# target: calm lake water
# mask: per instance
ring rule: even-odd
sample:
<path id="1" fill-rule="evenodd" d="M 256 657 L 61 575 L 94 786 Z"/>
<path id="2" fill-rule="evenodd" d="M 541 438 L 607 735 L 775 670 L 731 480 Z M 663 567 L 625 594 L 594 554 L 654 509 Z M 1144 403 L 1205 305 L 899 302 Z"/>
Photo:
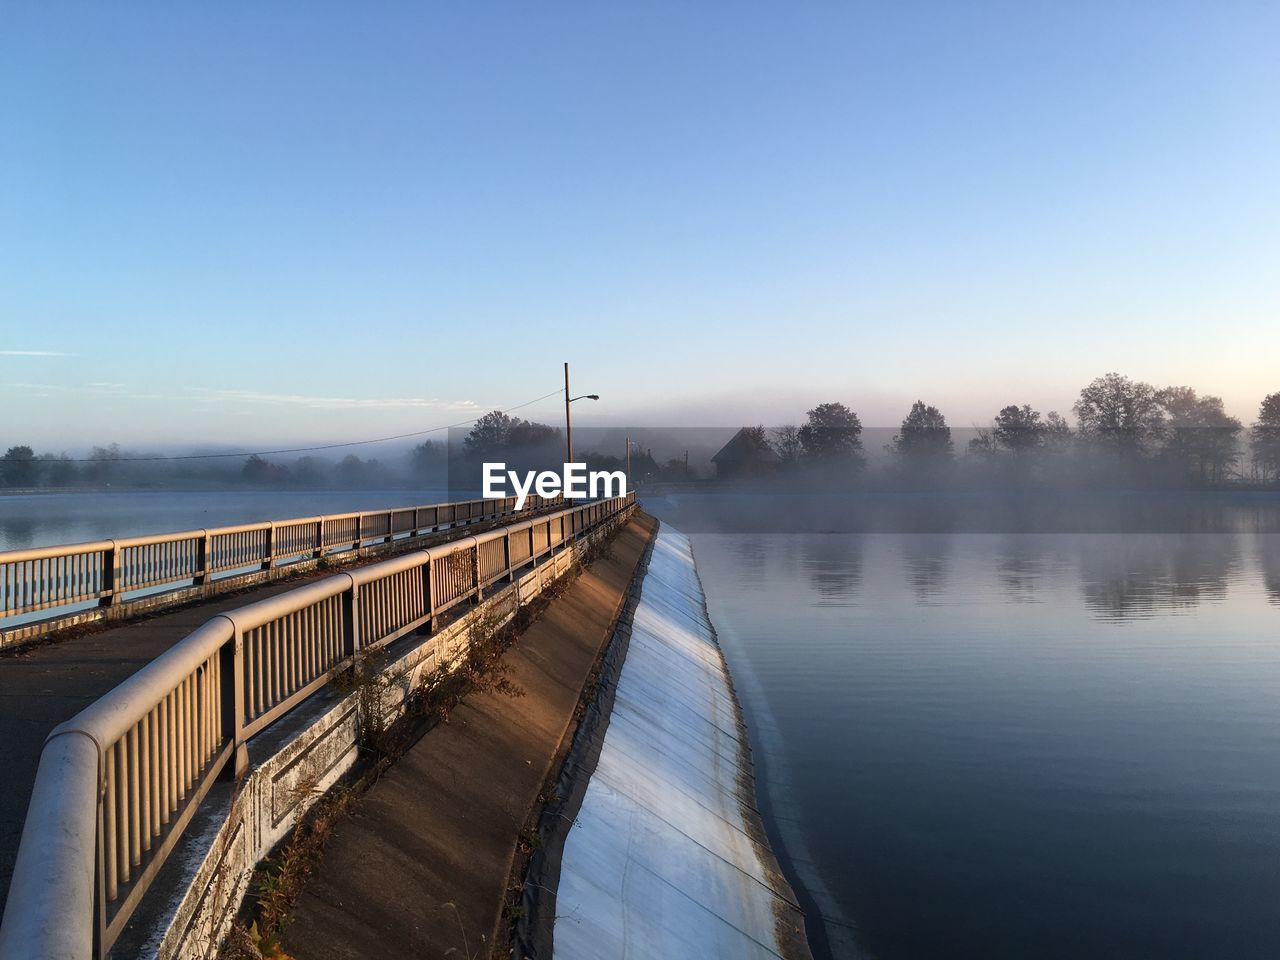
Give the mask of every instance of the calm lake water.
<path id="1" fill-rule="evenodd" d="M 813 914 L 821 912 L 834 956 L 883 958 L 1280 957 L 1280 534 L 696 534 L 691 537 L 710 608 L 749 719 L 766 808 Z"/>
<path id="2" fill-rule="evenodd" d="M 277 491 L 147 492 L 83 493 L 0 496 L 0 551 L 111 538 L 171 532 L 278 519 L 435 503 L 450 499 L 445 490 L 360 490 L 356 491 Z"/>

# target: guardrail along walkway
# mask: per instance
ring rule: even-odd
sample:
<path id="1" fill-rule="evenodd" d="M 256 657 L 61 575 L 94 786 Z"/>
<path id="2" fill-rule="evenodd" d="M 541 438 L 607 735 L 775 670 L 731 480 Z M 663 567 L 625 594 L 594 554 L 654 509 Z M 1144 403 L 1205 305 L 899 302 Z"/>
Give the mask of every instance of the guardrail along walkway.
<path id="1" fill-rule="evenodd" d="M 0 910 L 8 897 L 11 876 L 43 744 L 54 727 L 78 713 L 215 616 L 293 590 L 309 581 L 296 579 L 270 583 L 164 613 L 49 644 L 4 653 L 0 659 L 0 768 L 5 772 L 5 787 L 0 792 Z M 468 536 L 480 521 L 478 517 L 472 524 L 451 528 L 446 520 L 444 530 L 435 534 L 435 540 Z M 332 575 L 330 571 L 316 571 L 313 580 Z M 425 544 L 430 528 L 424 527 L 421 538 Z M 533 516 L 527 509 L 520 516 Z"/>
<path id="2" fill-rule="evenodd" d="M 531 496 L 523 510 L 516 510 L 516 497 L 474 500 L 331 515 L 274 520 L 242 525 L 0 552 L 0 643 L 20 642 L 70 624 L 122 618 L 134 609 L 187 600 L 274 578 L 281 568 L 310 566 L 324 556 L 377 549 L 476 522 L 530 515 L 538 510 L 562 504 L 562 499 Z"/>
<path id="3" fill-rule="evenodd" d="M 541 514 L 287 589 L 247 604 L 240 598 L 220 615 L 201 607 L 204 623 L 53 731 L 42 750 L 16 858 L 0 936 L 0 959 L 15 960 L 34 955 L 76 960 L 105 956 L 122 931 L 215 780 L 247 771 L 249 738 L 286 715 L 367 652 L 426 626 L 434 627 L 442 614 L 567 548 L 579 538 L 620 523 L 634 510 L 634 493 Z"/>

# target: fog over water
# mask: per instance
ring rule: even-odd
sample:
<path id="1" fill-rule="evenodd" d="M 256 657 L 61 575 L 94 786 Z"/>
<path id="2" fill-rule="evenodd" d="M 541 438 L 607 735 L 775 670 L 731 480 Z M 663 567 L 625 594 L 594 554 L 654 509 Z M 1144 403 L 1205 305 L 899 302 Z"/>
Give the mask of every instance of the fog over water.
<path id="1" fill-rule="evenodd" d="M 771 829 L 811 917 L 822 916 L 815 945 L 837 957 L 1272 957 L 1280 946 L 1280 561 L 1275 497 L 1172 499 L 1137 512 L 1123 495 L 1101 499 L 1067 531 L 1062 510 L 1000 512 L 963 501 L 903 510 L 893 497 L 876 506 L 742 495 L 723 499 L 673 496 L 646 505 L 667 522 L 689 528 L 709 606 L 746 709 Z M 823 516 L 845 518 L 823 533 L 811 531 Z"/>

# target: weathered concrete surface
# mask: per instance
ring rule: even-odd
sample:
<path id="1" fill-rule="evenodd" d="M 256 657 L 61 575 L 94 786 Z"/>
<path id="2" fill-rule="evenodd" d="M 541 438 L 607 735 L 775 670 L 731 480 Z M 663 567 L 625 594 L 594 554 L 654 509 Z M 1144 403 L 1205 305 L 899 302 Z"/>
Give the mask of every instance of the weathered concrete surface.
<path id="1" fill-rule="evenodd" d="M 771 852 L 755 807 L 754 785 L 742 716 L 708 615 L 688 539 L 664 525 L 655 544 L 632 621 L 626 657 L 616 687 L 613 709 L 594 771 L 563 847 L 556 898 L 552 956 L 558 960 L 640 957 L 673 960 L 808 958 L 803 917 Z"/>
<path id="2" fill-rule="evenodd" d="M 488 957 L 500 932 L 500 914 L 518 836 L 566 740 L 579 697 L 627 595 L 631 580 L 656 523 L 642 514 L 621 531 L 610 550 L 569 587 L 506 655 L 510 678 L 526 692 L 520 699 L 493 693 L 475 693 L 405 755 L 360 802 L 354 815 L 338 827 L 317 873 L 309 881 L 284 937 L 286 951 L 302 960 L 333 960 L 420 957 Z"/>

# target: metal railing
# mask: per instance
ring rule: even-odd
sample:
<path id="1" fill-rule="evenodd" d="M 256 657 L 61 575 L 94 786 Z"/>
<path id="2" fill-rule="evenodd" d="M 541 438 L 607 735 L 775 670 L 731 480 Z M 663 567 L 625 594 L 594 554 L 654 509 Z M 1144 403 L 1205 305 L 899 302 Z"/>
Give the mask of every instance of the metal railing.
<path id="1" fill-rule="evenodd" d="M 411 538 L 446 527 L 516 515 L 516 498 L 509 497 L 270 521 L 241 525 L 4 552 L 0 552 L 0 626 L 9 618 L 96 601 L 101 607 L 120 603 L 128 594 L 183 583 L 199 586 L 237 571 L 264 570 L 406 537 Z M 535 510 L 561 503 L 561 498 L 544 499 L 531 494 L 524 510 Z"/>
<path id="2" fill-rule="evenodd" d="M 0 959 L 84 960 L 107 955 L 211 786 L 220 776 L 242 776 L 248 765 L 246 742 L 354 663 L 357 653 L 379 647 L 437 620 L 440 614 L 573 540 L 576 536 L 622 515 L 635 503 L 633 494 L 565 509 L 335 575 L 215 617 L 49 735 L 43 750 L 0 930 Z"/>

